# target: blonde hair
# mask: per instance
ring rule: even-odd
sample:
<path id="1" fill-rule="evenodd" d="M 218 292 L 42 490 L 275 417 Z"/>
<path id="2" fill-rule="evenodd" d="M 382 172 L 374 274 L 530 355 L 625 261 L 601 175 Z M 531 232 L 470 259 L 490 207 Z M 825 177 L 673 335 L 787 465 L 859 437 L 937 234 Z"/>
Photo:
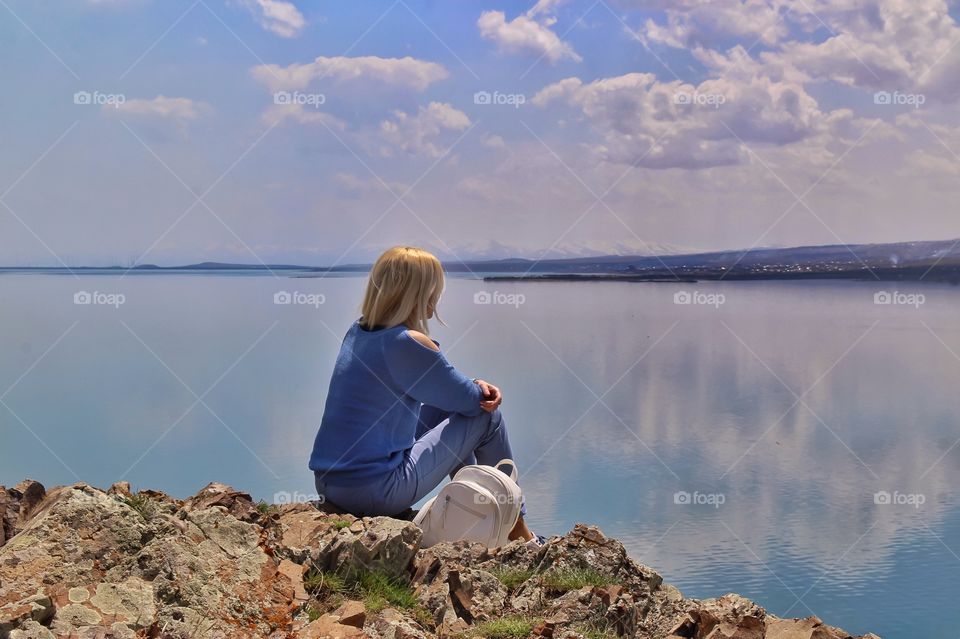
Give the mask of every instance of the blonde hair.
<path id="1" fill-rule="evenodd" d="M 439 322 L 443 324 L 436 312 L 437 304 L 444 287 L 444 275 L 441 263 L 434 255 L 420 248 L 405 246 L 396 246 L 384 252 L 375 262 L 370 273 L 362 306 L 361 325 L 368 330 L 378 327 L 391 327 L 403 324 L 428 335 L 427 321 L 431 311 Z"/>

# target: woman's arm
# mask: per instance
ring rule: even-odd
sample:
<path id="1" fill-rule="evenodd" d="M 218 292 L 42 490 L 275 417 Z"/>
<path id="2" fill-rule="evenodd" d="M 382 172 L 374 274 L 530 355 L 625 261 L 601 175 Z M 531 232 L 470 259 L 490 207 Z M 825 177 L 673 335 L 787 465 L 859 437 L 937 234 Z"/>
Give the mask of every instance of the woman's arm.
<path id="1" fill-rule="evenodd" d="M 445 410 L 471 416 L 479 415 L 482 411 L 481 402 L 482 398 L 479 386 L 452 366 L 440 351 L 438 346 L 425 335 L 417 331 L 407 330 L 398 333 L 396 337 L 385 345 L 384 354 L 388 369 L 394 380 L 406 394 L 421 402 Z"/>
<path id="2" fill-rule="evenodd" d="M 488 412 L 492 412 L 498 408 L 502 402 L 502 394 L 499 388 L 481 379 L 476 378 L 472 381 L 478 385 L 481 391 L 481 408 Z"/>

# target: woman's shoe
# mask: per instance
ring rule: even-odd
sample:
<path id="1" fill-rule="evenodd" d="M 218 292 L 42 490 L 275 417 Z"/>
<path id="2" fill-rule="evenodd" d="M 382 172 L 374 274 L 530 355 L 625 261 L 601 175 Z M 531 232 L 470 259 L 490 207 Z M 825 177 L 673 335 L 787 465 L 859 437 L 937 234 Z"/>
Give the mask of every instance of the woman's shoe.
<path id="1" fill-rule="evenodd" d="M 547 537 L 540 535 L 534 534 L 533 538 L 527 541 L 526 545 L 532 548 L 538 548 L 544 545 L 548 541 Z"/>

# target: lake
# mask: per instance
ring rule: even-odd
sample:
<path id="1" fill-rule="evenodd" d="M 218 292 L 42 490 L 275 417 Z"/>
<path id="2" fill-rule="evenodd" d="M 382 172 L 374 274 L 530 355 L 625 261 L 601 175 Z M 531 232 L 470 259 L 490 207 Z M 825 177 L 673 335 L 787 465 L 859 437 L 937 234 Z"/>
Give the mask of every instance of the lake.
<path id="1" fill-rule="evenodd" d="M 960 476 L 960 321 L 960 288 L 936 285 L 842 282 L 771 282 L 694 284 L 510 283 L 450 278 L 439 309 L 448 326 L 433 330 L 451 361 L 466 373 L 500 385 L 534 531 L 563 534 L 579 521 L 596 524 L 689 596 L 704 598 L 737 591 L 782 617 L 814 614 L 853 633 L 873 631 L 889 639 L 954 637 L 960 620 L 956 585 L 960 576 L 960 513 L 954 489 Z M 275 278 L 268 275 L 132 273 L 128 275 L 11 274 L 0 276 L 0 401 L 0 484 L 31 477 L 49 486 L 81 480 L 103 487 L 122 479 L 183 498 L 216 479 L 268 500 L 310 499 L 314 489 L 307 462 L 340 339 L 358 312 L 364 278 Z"/>

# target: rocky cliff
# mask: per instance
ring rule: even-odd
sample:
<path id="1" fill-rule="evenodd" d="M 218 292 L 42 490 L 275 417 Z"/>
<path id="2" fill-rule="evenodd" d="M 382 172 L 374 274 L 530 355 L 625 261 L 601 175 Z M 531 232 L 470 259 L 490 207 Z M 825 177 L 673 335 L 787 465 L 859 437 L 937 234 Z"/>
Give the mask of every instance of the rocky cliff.
<path id="1" fill-rule="evenodd" d="M 322 512 L 311 504 L 273 505 L 254 503 L 249 496 L 220 484 L 211 484 L 187 500 L 177 500 L 157 491 L 130 492 L 129 486 L 119 483 L 106 492 L 83 484 L 45 490 L 38 482 L 26 481 L 9 490 L 0 486 L 0 639 L 189 638 L 422 639 L 436 637 L 584 639 L 847 639 L 851 636 L 814 618 L 785 620 L 774 617 L 750 601 L 733 594 L 710 600 L 691 600 L 664 582 L 656 572 L 631 560 L 619 542 L 605 537 L 597 528 L 583 525 L 535 550 L 517 542 L 493 551 L 463 542 L 419 549 L 420 531 L 409 522 L 384 517 L 362 518 Z"/>

